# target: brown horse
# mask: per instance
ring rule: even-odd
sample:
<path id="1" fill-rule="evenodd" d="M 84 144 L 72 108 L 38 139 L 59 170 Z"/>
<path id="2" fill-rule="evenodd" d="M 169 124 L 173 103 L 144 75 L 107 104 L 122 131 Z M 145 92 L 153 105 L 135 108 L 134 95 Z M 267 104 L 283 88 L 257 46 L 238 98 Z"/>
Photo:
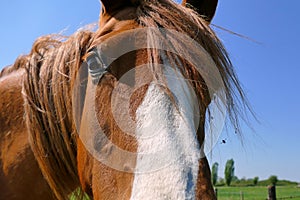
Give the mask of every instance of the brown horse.
<path id="1" fill-rule="evenodd" d="M 69 199 L 71 193 L 77 189 L 77 198 L 83 198 L 82 192 L 86 192 L 91 199 L 216 199 L 212 185 L 209 167 L 204 150 L 206 116 L 215 94 L 222 91 L 225 96 L 224 104 L 235 127 L 239 130 L 238 105 L 244 103 L 245 98 L 224 47 L 209 26 L 217 5 L 217 0 L 185 1 L 180 5 L 168 0 L 102 0 L 102 11 L 100 17 L 99 28 L 96 32 L 86 31 L 79 31 L 67 39 L 57 36 L 47 36 L 39 38 L 35 43 L 29 55 L 18 58 L 14 65 L 3 70 L 0 75 L 0 122 L 1 126 L 0 137 L 1 156 L 0 161 L 0 199 Z M 199 72 L 197 66 L 199 61 L 203 66 Z M 125 96 L 126 101 L 120 101 Z M 132 90 L 128 95 L 128 88 Z"/>

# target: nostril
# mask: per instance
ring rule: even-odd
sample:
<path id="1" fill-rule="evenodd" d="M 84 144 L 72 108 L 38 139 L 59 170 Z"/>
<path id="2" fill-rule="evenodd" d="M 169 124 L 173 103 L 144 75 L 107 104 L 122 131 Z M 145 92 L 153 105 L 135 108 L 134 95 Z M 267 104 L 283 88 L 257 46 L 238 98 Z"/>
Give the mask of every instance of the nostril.
<path id="1" fill-rule="evenodd" d="M 187 175 L 187 181 L 186 192 L 187 194 L 191 194 L 193 192 L 194 186 L 194 180 L 192 172 L 192 169 L 189 169 L 189 171 Z"/>

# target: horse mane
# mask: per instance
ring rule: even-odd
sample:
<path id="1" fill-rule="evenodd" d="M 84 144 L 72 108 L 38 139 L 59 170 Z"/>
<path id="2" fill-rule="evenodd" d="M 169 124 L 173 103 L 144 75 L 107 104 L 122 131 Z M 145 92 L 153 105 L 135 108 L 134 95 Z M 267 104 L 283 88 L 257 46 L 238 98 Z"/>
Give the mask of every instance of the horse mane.
<path id="1" fill-rule="evenodd" d="M 24 68 L 25 65 L 24 65 L 27 61 L 27 55 L 22 55 L 24 56 L 19 56 L 16 60 L 13 65 L 10 65 L 3 68 L 0 72 L 0 78 L 1 78 L 10 74 L 20 69 Z"/>
<path id="2" fill-rule="evenodd" d="M 145 0 L 138 0 L 134 3 L 138 5 L 136 13 L 137 15 L 137 22 L 141 25 L 145 27 L 169 29 L 185 34 L 191 38 L 204 48 L 206 52 L 210 55 L 215 64 L 222 79 L 224 86 L 226 100 L 225 105 L 229 115 L 229 119 L 237 134 L 241 135 L 240 118 L 246 122 L 247 109 L 252 114 L 253 114 L 252 110 L 244 93 L 229 57 L 228 53 L 222 43 L 206 21 L 205 19 L 192 9 L 176 3 L 171 0 L 153 0 L 149 1 Z M 191 80 L 199 80 L 191 82 L 199 98 L 201 99 L 200 112 L 206 109 L 211 100 L 207 89 L 207 85 L 197 70 L 192 66 L 183 63 L 181 70 L 186 77 Z M 182 43 L 178 40 L 172 43 L 173 48 L 181 50 L 177 52 L 184 52 L 188 46 L 182 47 Z M 159 56 L 158 50 L 150 49 L 150 55 L 154 60 L 154 62 L 158 62 Z M 176 64 L 177 60 L 169 54 L 168 58 Z M 149 42 L 156 43 L 156 36 L 153 35 Z M 158 72 L 162 69 L 154 69 L 154 73 Z"/>
<path id="3" fill-rule="evenodd" d="M 29 133 L 29 138 L 31 146 L 42 172 L 47 181 L 57 198 L 62 199 L 68 199 L 68 195 L 74 191 L 80 184 L 77 172 L 76 151 L 76 141 L 77 135 L 73 120 L 71 96 L 72 90 L 76 74 L 82 62 L 82 57 L 85 55 L 94 32 L 86 31 L 79 31 L 69 37 L 57 35 L 52 35 L 44 36 L 36 40 L 29 55 L 25 56 L 21 59 L 21 64 L 25 66 L 26 72 L 23 90 L 25 101 L 26 122 Z"/>

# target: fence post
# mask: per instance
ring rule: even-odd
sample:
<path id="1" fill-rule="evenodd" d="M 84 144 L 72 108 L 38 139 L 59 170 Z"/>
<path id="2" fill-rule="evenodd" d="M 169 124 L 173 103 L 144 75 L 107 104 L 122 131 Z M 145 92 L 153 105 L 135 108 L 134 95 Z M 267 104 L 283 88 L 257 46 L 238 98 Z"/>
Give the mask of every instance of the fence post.
<path id="1" fill-rule="evenodd" d="M 244 195 L 242 191 L 240 191 L 240 199 L 243 200 L 244 200 Z"/>
<path id="2" fill-rule="evenodd" d="M 218 198 L 218 190 L 219 189 L 215 188 L 215 194 L 217 200 Z"/>
<path id="3" fill-rule="evenodd" d="M 268 186 L 268 200 L 276 200 L 276 189 L 275 185 L 271 186 Z"/>

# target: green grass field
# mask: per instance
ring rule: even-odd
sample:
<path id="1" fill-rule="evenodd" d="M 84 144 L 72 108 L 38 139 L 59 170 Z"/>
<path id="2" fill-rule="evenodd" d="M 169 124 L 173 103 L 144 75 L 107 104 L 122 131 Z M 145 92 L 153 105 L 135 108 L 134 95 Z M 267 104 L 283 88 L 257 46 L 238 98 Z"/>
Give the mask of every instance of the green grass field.
<path id="1" fill-rule="evenodd" d="M 243 200 L 241 199 L 248 200 L 266 200 L 268 195 L 268 190 L 266 186 L 259 186 L 253 187 L 249 186 L 247 187 L 217 187 L 218 191 L 218 200 Z M 287 199 L 296 200 L 300 200 L 300 189 L 295 186 L 277 186 L 276 188 L 276 192 L 277 198 L 278 200 L 282 198 Z M 70 200 L 75 200 L 77 199 L 74 195 L 70 195 Z M 88 196 L 87 198 L 86 196 L 85 200 L 89 200 Z M 288 198 L 290 197 L 297 197 L 295 198 Z"/>
<path id="2" fill-rule="evenodd" d="M 267 187 L 217 187 L 218 191 L 218 200 L 241 200 L 243 195 L 243 200 L 260 200 L 267 199 L 268 194 L 268 190 Z M 300 200 L 300 189 L 295 186 L 277 186 L 276 189 L 276 193 L 277 199 L 284 198 L 293 197 L 297 196 L 297 198 L 291 198 L 289 199 L 296 200 Z"/>

